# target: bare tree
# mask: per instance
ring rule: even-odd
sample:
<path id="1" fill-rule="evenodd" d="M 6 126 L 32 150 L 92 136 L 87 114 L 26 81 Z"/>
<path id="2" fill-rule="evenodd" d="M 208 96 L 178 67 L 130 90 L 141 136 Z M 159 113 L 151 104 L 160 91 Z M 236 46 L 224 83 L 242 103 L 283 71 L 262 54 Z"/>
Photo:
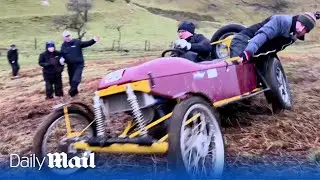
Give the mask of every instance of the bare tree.
<path id="1" fill-rule="evenodd" d="M 88 20 L 88 14 L 89 10 L 91 10 L 93 6 L 92 0 L 69 0 L 66 5 L 67 9 L 70 11 L 80 15 L 80 17 L 81 15 L 83 19 L 86 23 Z"/>
<path id="2" fill-rule="evenodd" d="M 124 25 L 120 25 L 116 27 L 117 30 L 119 35 L 118 38 L 118 50 L 120 50 L 121 38 L 121 29 L 123 26 Z"/>
<path id="3" fill-rule="evenodd" d="M 123 25 L 120 21 L 118 25 L 105 26 L 106 29 L 116 30 L 118 33 L 118 40 L 114 40 L 114 43 L 116 42 L 118 47 L 117 48 L 118 51 L 122 50 L 121 49 L 121 40 L 122 36 L 121 31 L 124 26 L 124 23 Z M 113 45 L 114 48 L 114 44 Z"/>
<path id="4" fill-rule="evenodd" d="M 92 0 L 68 0 L 67 4 L 66 2 L 66 7 L 71 13 L 70 15 L 56 16 L 53 21 L 53 23 L 57 29 L 69 29 L 73 31 L 76 31 L 79 39 L 81 40 L 83 38 L 87 31 L 86 30 L 86 24 L 88 21 L 88 13 L 91 8 L 92 10 Z"/>
<path id="5" fill-rule="evenodd" d="M 78 38 L 81 40 L 87 32 L 85 26 L 86 28 L 86 23 L 80 14 L 71 14 L 73 15 L 68 15 L 58 16 L 54 18 L 53 22 L 57 29 L 69 29 L 77 32 Z"/>

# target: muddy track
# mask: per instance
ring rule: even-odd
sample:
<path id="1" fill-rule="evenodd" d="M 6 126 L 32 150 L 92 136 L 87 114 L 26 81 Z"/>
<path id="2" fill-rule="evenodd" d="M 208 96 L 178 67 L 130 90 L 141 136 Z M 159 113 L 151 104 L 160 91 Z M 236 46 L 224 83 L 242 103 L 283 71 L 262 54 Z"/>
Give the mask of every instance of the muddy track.
<path id="1" fill-rule="evenodd" d="M 67 95 L 62 99 L 56 99 L 48 101 L 45 101 L 45 92 L 42 74 L 40 68 L 33 68 L 29 69 L 21 69 L 21 78 L 17 79 L 10 79 L 9 73 L 3 73 L 0 78 L 1 83 L 0 100 L 0 107 L 1 111 L 0 118 L 1 119 L 0 124 L 0 152 L 1 156 L 6 156 L 9 154 L 14 152 L 18 154 L 30 154 L 32 140 L 35 130 L 39 125 L 43 119 L 44 116 L 50 113 L 52 107 L 58 103 L 71 101 L 68 95 Z M 140 63 L 146 60 L 134 60 L 116 62 L 112 62 L 105 61 L 104 65 L 99 61 L 89 61 L 84 70 L 84 77 L 80 88 L 81 96 L 73 100 L 81 101 L 90 104 L 94 93 L 102 76 L 113 70 L 129 66 L 135 63 Z M 63 75 L 64 93 L 67 93 L 69 88 L 66 71 Z"/>
<path id="2" fill-rule="evenodd" d="M 250 164 L 263 164 L 261 165 L 275 164 L 280 166 L 286 163 L 295 167 L 301 164 L 311 164 L 315 166 L 309 159 L 310 152 L 320 147 L 320 108 L 319 104 L 320 100 L 320 59 L 311 56 L 307 56 L 303 59 L 294 57 L 282 57 L 282 61 L 293 91 L 294 103 L 294 109 L 292 112 L 286 111 L 280 114 L 273 115 L 263 95 L 252 98 L 250 101 L 233 104 L 219 110 L 225 124 L 222 130 L 225 135 L 228 167 L 236 167 L 244 165 L 250 169 Z M 0 107 L 1 111 L 0 118 L 0 161 L 6 161 L 10 153 L 26 155 L 31 153 L 32 139 L 36 129 L 42 121 L 44 116 L 51 112 L 51 107 L 60 102 L 65 101 L 70 101 L 69 97 L 67 96 L 60 100 L 44 101 L 44 83 L 42 80 L 41 69 L 37 68 L 21 70 L 22 78 L 13 80 L 10 80 L 8 72 L 2 73 L 0 77 Z M 127 61 L 113 62 L 89 61 L 85 69 L 83 82 L 81 86 L 81 95 L 77 100 L 90 104 L 94 92 L 101 77 L 110 71 L 134 64 L 138 64 L 145 60 L 140 61 Z M 117 165 L 118 168 L 132 167 L 129 162 L 132 155 L 116 159 L 123 166 Z M 64 91 L 67 92 L 68 88 L 66 72 L 64 72 Z M 163 163 L 163 158 L 154 159 L 148 156 L 151 163 L 157 161 L 161 164 Z M 107 164 L 101 167 L 109 167 Z M 119 123 L 115 127 L 120 127 Z"/>

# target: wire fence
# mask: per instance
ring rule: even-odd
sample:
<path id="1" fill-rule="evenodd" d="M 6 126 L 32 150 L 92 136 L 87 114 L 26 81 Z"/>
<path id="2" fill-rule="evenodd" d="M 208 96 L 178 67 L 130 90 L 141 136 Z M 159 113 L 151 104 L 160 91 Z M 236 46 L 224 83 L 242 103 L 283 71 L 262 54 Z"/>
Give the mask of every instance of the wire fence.
<path id="1" fill-rule="evenodd" d="M 115 56 L 131 56 L 158 55 L 159 52 L 171 48 L 173 44 L 173 41 L 165 40 L 158 40 L 141 39 L 137 40 L 127 39 L 123 39 L 119 42 L 118 40 L 114 39 L 104 39 L 104 40 L 88 48 L 83 48 L 84 55 L 87 59 L 106 58 L 111 58 Z M 13 41 L 12 44 L 16 44 L 19 51 L 19 55 L 22 61 L 31 62 L 35 62 L 40 54 L 45 50 L 45 43 L 48 39 L 44 37 L 26 37 L 26 39 L 18 41 Z M 317 43 L 320 41 L 320 37 L 319 33 L 320 27 L 318 27 L 315 31 L 307 35 L 306 40 L 304 41 L 297 41 L 293 46 L 297 45 L 301 45 Z M 6 60 L 8 48 L 11 44 L 4 44 L 4 42 L 0 42 L 0 61 Z M 59 50 L 62 43 L 62 39 L 54 39 L 56 43 L 56 49 Z"/>
<path id="2" fill-rule="evenodd" d="M 154 54 L 160 51 L 163 51 L 172 47 L 172 42 L 143 40 L 137 41 L 126 41 L 120 42 L 116 40 L 111 41 L 98 43 L 90 47 L 83 49 L 84 55 L 88 58 L 101 58 L 106 57 L 109 55 L 117 55 L 122 54 L 135 56 L 139 54 L 143 55 L 145 54 L 149 55 L 150 54 Z M 36 58 L 41 53 L 45 50 L 45 40 L 41 39 L 34 38 L 34 41 L 19 41 L 14 43 L 17 47 L 19 52 L 19 56 L 26 58 Z M 10 45 L 9 43 L 6 47 L 0 45 L 0 60 L 6 59 L 7 52 Z M 56 49 L 59 50 L 62 43 L 62 42 L 56 42 Z"/>

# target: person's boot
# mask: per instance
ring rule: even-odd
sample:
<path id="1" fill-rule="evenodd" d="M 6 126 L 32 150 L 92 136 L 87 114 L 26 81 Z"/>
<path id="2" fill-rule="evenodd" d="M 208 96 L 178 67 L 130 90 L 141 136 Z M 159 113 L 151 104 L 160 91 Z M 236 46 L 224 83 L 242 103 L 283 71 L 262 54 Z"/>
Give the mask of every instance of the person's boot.
<path id="1" fill-rule="evenodd" d="M 72 97 L 76 96 L 78 94 L 78 90 L 76 89 L 74 90 L 70 89 L 69 91 L 69 95 Z"/>
<path id="2" fill-rule="evenodd" d="M 44 99 L 49 100 L 55 98 L 52 96 L 46 96 L 46 98 Z"/>
<path id="3" fill-rule="evenodd" d="M 64 95 L 63 91 L 59 91 L 55 93 L 55 96 L 58 97 L 63 97 Z"/>
<path id="4" fill-rule="evenodd" d="M 11 79 L 17 79 L 21 76 L 16 75 L 14 76 L 12 76 Z"/>

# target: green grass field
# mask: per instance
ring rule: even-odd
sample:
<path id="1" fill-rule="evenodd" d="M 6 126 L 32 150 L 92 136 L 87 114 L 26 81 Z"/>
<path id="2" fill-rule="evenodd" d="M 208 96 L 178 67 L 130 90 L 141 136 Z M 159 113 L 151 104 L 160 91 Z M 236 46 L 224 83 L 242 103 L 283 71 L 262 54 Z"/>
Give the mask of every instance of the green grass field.
<path id="1" fill-rule="evenodd" d="M 132 2 L 138 3 L 145 6 L 150 7 L 163 9 L 168 10 L 178 11 L 191 12 L 204 15 L 208 15 L 212 17 L 218 21 L 223 23 L 228 22 L 236 22 L 240 23 L 247 24 L 253 23 L 259 21 L 264 18 L 275 13 L 284 13 L 293 14 L 308 11 L 315 11 L 319 10 L 319 3 L 315 0 L 304 0 L 306 1 L 298 0 L 231 0 L 196 0 L 198 1 L 190 0 L 174 0 L 176 1 L 168 0 L 132 0 Z"/>
<path id="2" fill-rule="evenodd" d="M 110 3 L 103 0 L 96 0 L 94 6 L 89 16 L 90 20 L 87 25 L 87 33 L 83 40 L 88 40 L 95 35 L 100 36 L 102 40 L 97 44 L 84 50 L 87 59 L 107 59 L 125 56 L 130 56 L 134 57 L 144 55 L 155 54 L 159 52 L 144 51 L 146 40 L 150 41 L 150 49 L 159 51 L 169 48 L 170 43 L 177 38 L 176 34 L 176 30 L 178 22 L 174 20 L 153 14 L 144 9 L 131 4 L 127 4 L 123 2 Z M 60 15 L 66 13 L 63 0 L 56 0 L 48 7 L 41 6 L 39 2 L 29 0 L 22 3 L 20 1 L 12 2 L 1 2 L 0 5 L 5 7 L 6 10 L 1 12 L 0 31 L 0 48 L 6 48 L 11 44 L 16 44 L 19 49 L 20 55 L 20 64 L 23 66 L 34 66 L 37 62 L 38 56 L 44 49 L 44 45 L 46 41 L 51 40 L 55 41 L 59 50 L 62 42 L 61 34 L 63 29 L 58 30 L 53 26 L 52 21 L 54 15 Z M 124 25 L 121 29 L 121 48 L 131 51 L 125 54 L 122 53 L 105 51 L 113 46 L 113 41 L 118 39 L 118 33 L 115 27 L 119 25 Z M 6 51 L 3 50 L 0 59 L 0 69 L 8 69 L 8 64 L 6 58 Z M 207 25 L 198 31 L 211 36 L 215 29 Z M 37 42 L 37 49 L 35 49 L 35 39 Z M 118 47 L 116 42 L 115 47 Z M 18 14 L 15 12 L 22 12 Z"/>
<path id="3" fill-rule="evenodd" d="M 125 3 L 119 0 L 113 3 L 102 0 L 94 0 L 94 6 L 89 15 L 88 31 L 84 38 L 85 41 L 95 35 L 102 37 L 101 42 L 85 50 L 86 67 L 83 73 L 83 80 L 81 86 L 81 95 L 79 101 L 86 103 L 90 101 L 101 77 L 111 71 L 132 65 L 134 59 L 145 60 L 140 56 L 153 56 L 160 55 L 161 51 L 168 49 L 171 42 L 177 38 L 176 32 L 178 21 L 176 14 L 179 11 L 187 12 L 185 18 L 191 14 L 196 14 L 202 17 L 211 15 L 217 22 L 200 21 L 198 31 L 210 39 L 212 35 L 220 25 L 235 22 L 247 25 L 259 21 L 272 14 L 272 9 L 268 8 L 272 3 L 285 1 L 290 3 L 289 7 L 282 12 L 291 14 L 299 12 L 319 10 L 318 0 L 210 0 L 132 0 L 139 5 Z M 303 169 L 295 166 L 304 164 L 308 155 L 313 151 L 309 157 L 313 162 L 319 155 L 319 151 L 312 150 L 319 147 L 319 113 L 320 87 L 318 78 L 320 74 L 319 51 L 320 29 L 318 24 L 318 28 L 308 35 L 306 43 L 296 43 L 280 53 L 284 67 L 293 91 L 294 111 L 271 115 L 271 108 L 267 104 L 264 97 L 255 99 L 249 105 L 233 106 L 221 117 L 235 125 L 222 129 L 225 139 L 227 164 L 238 168 L 242 164 L 252 172 L 261 161 L 255 157 L 263 158 L 276 156 L 263 163 L 283 166 L 284 162 L 293 163 L 292 170 Z M 40 0 L 0 0 L 0 89 L 1 93 L 0 100 L 0 131 L 5 133 L 0 140 L 0 164 L 5 164 L 10 153 L 16 153 L 24 155 L 31 153 L 33 135 L 44 115 L 51 111 L 51 107 L 59 101 L 44 101 L 45 86 L 38 62 L 38 56 L 44 49 L 45 41 L 54 40 L 59 50 L 62 42 L 62 30 L 55 29 L 52 23 L 53 16 L 67 14 L 64 3 L 67 0 L 50 0 L 50 7 L 40 6 Z M 20 51 L 21 78 L 11 80 L 11 69 L 6 58 L 6 48 L 15 43 Z M 119 25 L 123 25 L 121 47 L 130 51 L 128 53 L 112 51 L 107 51 L 112 47 L 113 41 L 118 39 L 118 33 L 114 28 Z M 65 94 L 69 88 L 66 67 L 63 76 Z M 150 41 L 151 51 L 144 51 L 145 40 Z M 149 12 L 150 7 L 162 10 L 158 15 Z M 121 164 L 132 169 L 131 163 L 126 164 L 123 158 L 119 158 Z M 156 165 L 151 169 L 145 169 L 149 171 L 160 172 Z M 162 164 L 153 155 L 152 161 Z M 117 119 L 113 127 L 120 127 Z M 69 97 L 65 96 L 64 102 L 70 102 Z M 35 38 L 38 42 L 35 49 Z M 294 157 L 290 161 L 286 157 Z"/>
<path id="4" fill-rule="evenodd" d="M 188 0 L 184 1 L 180 0 L 175 1 L 161 0 L 134 0 L 129 5 L 123 1 L 117 1 L 113 3 L 102 0 L 95 0 L 89 16 L 90 20 L 87 25 L 87 33 L 84 38 L 85 41 L 96 35 L 101 37 L 101 41 L 97 44 L 84 50 L 85 54 L 87 60 L 94 59 L 108 59 L 126 57 L 134 57 L 152 55 L 158 55 L 160 51 L 167 49 L 173 40 L 177 39 L 176 30 L 178 21 L 165 15 L 163 16 L 150 13 L 149 11 L 134 4 L 135 3 L 148 7 L 154 7 L 169 11 L 182 11 L 196 13 L 200 15 L 209 15 L 215 18 L 219 24 L 234 22 L 248 24 L 249 22 L 261 20 L 265 16 L 270 15 L 271 11 L 261 9 L 260 11 L 252 11 L 257 7 L 251 6 L 247 6 L 241 1 L 204 0 L 194 1 Z M 20 64 L 24 67 L 33 66 L 37 64 L 38 56 L 44 49 L 44 45 L 46 41 L 51 40 L 55 41 L 59 50 L 62 42 L 61 34 L 64 29 L 56 29 L 53 25 L 52 21 L 54 16 L 66 14 L 65 0 L 50 0 L 50 6 L 46 7 L 41 5 L 40 0 L 9 0 L 0 2 L 0 7 L 3 7 L 0 13 L 0 49 L 7 48 L 11 44 L 16 44 L 20 53 Z M 210 39 L 212 35 L 220 25 L 216 22 L 200 21 L 198 32 L 202 33 Z M 106 51 L 113 46 L 113 41 L 118 39 L 118 33 L 115 28 L 117 25 L 123 25 L 121 32 L 121 48 L 129 50 L 129 53 L 122 53 L 114 51 Z M 0 59 L 0 69 L 8 69 L 9 66 L 6 59 L 6 50 L 0 50 L 1 54 Z M 301 10 L 315 10 L 315 3 L 308 0 L 309 4 L 300 7 Z M 150 42 L 150 49 L 153 51 L 144 51 L 146 40 Z M 288 8 L 295 12 L 297 8 L 292 5 Z M 261 4 L 268 4 L 273 0 L 268 0 Z M 296 4 L 301 4 L 301 1 L 295 1 Z M 37 45 L 35 48 L 35 40 Z"/>

